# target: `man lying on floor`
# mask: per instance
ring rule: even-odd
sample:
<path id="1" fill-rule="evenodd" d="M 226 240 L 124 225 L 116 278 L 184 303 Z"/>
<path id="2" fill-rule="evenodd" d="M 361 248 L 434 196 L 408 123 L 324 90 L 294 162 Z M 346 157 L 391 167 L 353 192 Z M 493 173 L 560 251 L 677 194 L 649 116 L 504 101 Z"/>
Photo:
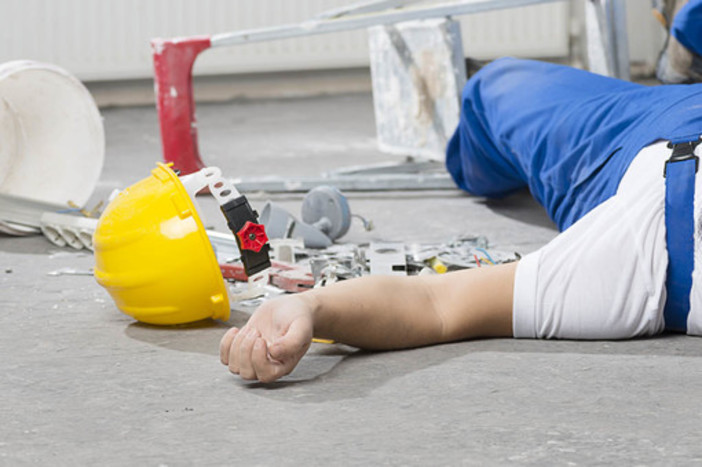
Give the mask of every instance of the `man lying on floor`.
<path id="1" fill-rule="evenodd" d="M 309 347 L 312 337 L 326 338 L 366 349 L 399 349 L 481 337 L 512 336 L 519 338 L 620 339 L 660 334 L 664 329 L 702 335 L 702 177 L 698 176 L 698 157 L 702 150 L 702 84 L 647 87 L 553 64 L 506 58 L 487 65 L 470 79 L 463 92 L 460 124 L 447 149 L 447 168 L 460 188 L 479 196 L 502 196 L 527 186 L 563 232 L 546 246 L 515 263 L 432 276 L 394 277 L 369 276 L 263 303 L 242 329 L 231 328 L 221 340 L 221 361 L 242 378 L 271 382 L 291 372 Z"/>

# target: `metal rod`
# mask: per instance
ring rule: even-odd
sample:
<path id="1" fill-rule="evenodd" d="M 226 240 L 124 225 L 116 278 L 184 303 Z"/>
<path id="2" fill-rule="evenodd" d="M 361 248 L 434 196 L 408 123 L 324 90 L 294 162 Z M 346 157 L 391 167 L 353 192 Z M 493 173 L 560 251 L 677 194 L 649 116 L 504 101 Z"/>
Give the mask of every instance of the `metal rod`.
<path id="1" fill-rule="evenodd" d="M 458 190 L 448 173 L 434 174 L 405 174 L 350 176 L 312 177 L 250 177 L 232 180 L 241 191 L 249 193 L 258 191 L 271 192 L 306 192 L 321 185 L 331 185 L 343 191 L 370 191 L 419 190 L 443 190 L 447 189 Z"/>
<path id="2" fill-rule="evenodd" d="M 606 76 L 614 77 L 612 50 L 610 44 L 610 35 L 608 34 L 607 19 L 605 9 L 605 5 L 603 0 L 587 0 L 585 4 L 585 8 L 587 32 L 587 42 L 588 64 L 590 71 Z"/>
<path id="3" fill-rule="evenodd" d="M 306 22 L 275 27 L 255 29 L 212 35 L 211 42 L 212 47 L 218 47 L 274 40 L 359 29 L 377 25 L 389 24 L 420 19 L 444 17 L 456 15 L 472 14 L 481 12 L 539 4 L 556 2 L 565 0 L 470 0 L 418 8 L 404 9 L 396 11 L 385 11 L 378 13 L 334 19 L 310 20 Z"/>
<path id="4" fill-rule="evenodd" d="M 426 0 L 374 0 L 348 5 L 323 12 L 315 16 L 315 19 L 332 19 L 355 14 L 369 13 L 384 10 L 403 7 L 409 4 L 422 2 Z"/>
<path id="5" fill-rule="evenodd" d="M 610 9 L 611 33 L 613 38 L 610 45 L 614 49 L 616 73 L 616 77 L 625 80 L 630 80 L 630 71 L 629 54 L 627 30 L 626 17 L 626 6 L 624 0 L 610 0 Z"/>
<path id="6" fill-rule="evenodd" d="M 355 166 L 348 166 L 327 172 L 323 174 L 324 177 L 355 176 L 362 176 L 382 174 L 412 174 L 429 173 L 430 171 L 446 173 L 444 162 L 441 161 L 418 159 L 413 161 L 401 162 L 384 162 L 372 164 L 367 164 Z"/>
<path id="7" fill-rule="evenodd" d="M 626 80 L 630 80 L 630 71 L 628 41 L 626 30 L 626 8 L 623 0 L 588 0 L 585 5 L 587 32 L 587 44 L 589 69 L 593 72 Z"/>

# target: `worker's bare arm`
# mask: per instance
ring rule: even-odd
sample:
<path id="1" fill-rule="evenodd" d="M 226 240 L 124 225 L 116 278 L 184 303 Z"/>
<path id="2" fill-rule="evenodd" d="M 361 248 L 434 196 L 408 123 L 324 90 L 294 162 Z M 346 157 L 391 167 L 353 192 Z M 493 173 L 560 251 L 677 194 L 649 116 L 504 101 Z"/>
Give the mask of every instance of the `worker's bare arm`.
<path id="1" fill-rule="evenodd" d="M 241 330 L 233 328 L 223 337 L 220 350 L 222 362 L 245 379 L 274 380 L 290 372 L 308 349 L 312 336 L 328 338 L 366 349 L 399 349 L 478 337 L 509 336 L 512 332 L 512 296 L 516 263 L 431 276 L 397 277 L 376 276 L 341 282 L 325 288 L 270 301 L 261 306 Z"/>
<path id="2" fill-rule="evenodd" d="M 310 303 L 310 308 L 314 310 L 314 336 L 332 339 L 362 348 L 379 350 L 405 348 L 478 337 L 511 335 L 512 330 L 511 321 L 514 264 L 498 266 L 462 271 L 441 275 L 402 277 L 380 276 L 342 282 L 333 288 L 316 290 L 299 296 Z"/>

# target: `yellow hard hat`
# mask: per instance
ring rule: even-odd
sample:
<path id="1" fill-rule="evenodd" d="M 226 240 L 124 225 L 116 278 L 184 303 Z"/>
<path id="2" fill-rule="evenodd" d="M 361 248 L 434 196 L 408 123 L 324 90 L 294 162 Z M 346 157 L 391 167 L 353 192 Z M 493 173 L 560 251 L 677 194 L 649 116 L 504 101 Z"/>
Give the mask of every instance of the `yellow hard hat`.
<path id="1" fill-rule="evenodd" d="M 106 288 L 121 311 L 142 322 L 162 325 L 181 324 L 209 318 L 228 320 L 230 312 L 227 290 L 213 249 L 191 196 L 179 178 L 168 166 L 159 163 L 150 176 L 125 189 L 109 204 L 99 220 L 94 236 L 95 276 L 99 284 Z"/>

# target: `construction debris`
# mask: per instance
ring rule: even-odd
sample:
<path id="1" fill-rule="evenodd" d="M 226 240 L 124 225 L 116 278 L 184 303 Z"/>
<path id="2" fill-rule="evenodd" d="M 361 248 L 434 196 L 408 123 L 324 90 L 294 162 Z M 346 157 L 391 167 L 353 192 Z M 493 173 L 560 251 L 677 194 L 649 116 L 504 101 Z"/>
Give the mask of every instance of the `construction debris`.
<path id="1" fill-rule="evenodd" d="M 277 238 L 281 239 L 292 238 L 299 238 L 303 240 L 305 246 L 309 248 L 325 248 L 330 246 L 334 241 L 317 228 L 298 219 L 282 207 L 272 202 L 267 202 L 261 212 L 260 221 L 265 227 L 266 232 L 269 238 Z"/>
<path id="2" fill-rule="evenodd" d="M 303 241 L 298 239 L 270 239 L 271 251 L 271 257 L 275 260 L 286 263 L 295 263 L 295 249 L 303 250 Z"/>
<path id="3" fill-rule="evenodd" d="M 124 312 L 142 321 L 157 324 L 180 324 L 207 317 L 227 320 L 231 303 L 250 303 L 284 293 L 296 293 L 367 275 L 396 275 L 441 274 L 452 270 L 478 267 L 517 260 L 519 255 L 489 249 L 485 237 L 465 237 L 439 244 L 410 244 L 378 241 L 367 244 L 333 244 L 334 240 L 346 234 L 353 217 L 345 197 L 337 188 L 322 186 L 310 191 L 302 202 L 302 221 L 269 202 L 260 217 L 265 226 L 254 223 L 256 213 L 234 187 L 217 168 L 208 168 L 180 178 L 165 165 L 160 165 L 149 177 L 139 182 L 112 199 L 104 215 L 121 216 L 117 205 L 148 201 L 153 209 L 152 194 L 155 186 L 174 192 L 174 196 L 157 198 L 162 205 L 151 210 L 168 221 L 200 217 L 194 195 L 206 186 L 222 208 L 230 228 L 237 234 L 207 231 L 197 222 L 198 230 L 186 238 L 179 235 L 183 231 L 159 219 L 136 220 L 130 216 L 120 219 L 126 226 L 71 214 L 47 212 L 41 218 L 41 230 L 53 244 L 78 249 L 92 249 L 95 240 L 97 271 L 65 268 L 49 272 L 50 276 L 71 275 L 96 275 L 100 283 L 113 293 L 122 293 L 114 281 L 120 274 L 103 272 L 100 268 L 112 252 L 110 242 L 117 242 L 132 229 L 139 230 L 142 223 L 160 222 L 161 230 L 152 231 L 151 247 L 127 253 L 133 262 L 117 272 L 129 276 L 141 263 L 155 265 L 143 257 L 155 248 L 174 250 L 158 258 L 168 258 L 174 268 L 188 264 L 188 272 L 158 267 L 159 291 L 166 301 L 178 304 L 177 313 L 162 316 L 142 303 L 151 303 L 144 299 Z M 205 294 L 190 290 L 196 284 L 173 285 L 193 272 L 193 264 L 211 277 L 197 285 L 205 290 Z M 183 261 L 180 256 L 181 251 L 198 252 L 194 262 Z M 155 292 L 146 289 L 154 283 L 142 283 L 143 295 L 152 299 Z M 175 244 L 175 240 L 192 242 L 181 247 Z M 371 228 L 371 222 L 361 218 L 366 229 Z M 203 254 L 209 245 L 215 255 Z M 266 261 L 250 256 L 261 253 Z M 237 209 L 247 212 L 235 214 Z M 176 190 L 180 184 L 185 190 Z"/>
<path id="4" fill-rule="evenodd" d="M 45 212 L 40 219 L 40 225 L 41 231 L 48 240 L 55 245 L 61 247 L 69 246 L 78 250 L 85 248 L 93 251 L 93 246 L 92 237 L 98 222 L 97 219 L 50 212 Z"/>
<path id="5" fill-rule="evenodd" d="M 405 254 L 405 246 L 401 243 L 371 243 L 366 254 L 367 255 L 368 267 L 371 275 L 400 275 L 402 276 L 407 274 L 407 266 Z"/>
<path id="6" fill-rule="evenodd" d="M 65 267 L 60 269 L 48 272 L 47 275 L 52 276 L 70 275 L 73 276 L 93 276 L 94 274 L 93 269 L 77 269 L 69 267 Z"/>
<path id="7" fill-rule="evenodd" d="M 289 292 L 299 292 L 313 288 L 314 284 L 314 278 L 308 267 L 301 265 L 272 261 L 271 266 L 267 271 L 270 284 Z M 238 262 L 234 264 L 220 264 L 220 268 L 225 279 L 237 281 L 248 281 L 249 279 L 245 272 L 242 264 Z"/>
<path id="8" fill-rule="evenodd" d="M 315 281 L 315 287 L 322 286 L 340 279 L 343 280 L 362 276 L 366 272 L 365 261 L 361 248 L 355 245 L 337 245 L 309 258 L 310 264 Z"/>
<path id="9" fill-rule="evenodd" d="M 335 282 L 368 275 L 415 275 L 440 274 L 456 270 L 473 268 L 516 261 L 520 258 L 520 254 L 490 249 L 486 237 L 461 237 L 442 244 L 408 244 L 393 242 L 375 242 L 364 245 L 342 244 L 323 249 L 305 249 L 299 244 L 289 243 L 292 252 L 288 253 L 296 262 L 272 261 L 272 266 L 269 271 L 270 283 L 268 291 L 276 295 L 283 292 L 295 293 L 315 288 L 323 287 Z M 247 281 L 247 277 L 241 265 L 235 262 L 220 265 L 224 278 L 230 281 L 239 282 Z"/>

